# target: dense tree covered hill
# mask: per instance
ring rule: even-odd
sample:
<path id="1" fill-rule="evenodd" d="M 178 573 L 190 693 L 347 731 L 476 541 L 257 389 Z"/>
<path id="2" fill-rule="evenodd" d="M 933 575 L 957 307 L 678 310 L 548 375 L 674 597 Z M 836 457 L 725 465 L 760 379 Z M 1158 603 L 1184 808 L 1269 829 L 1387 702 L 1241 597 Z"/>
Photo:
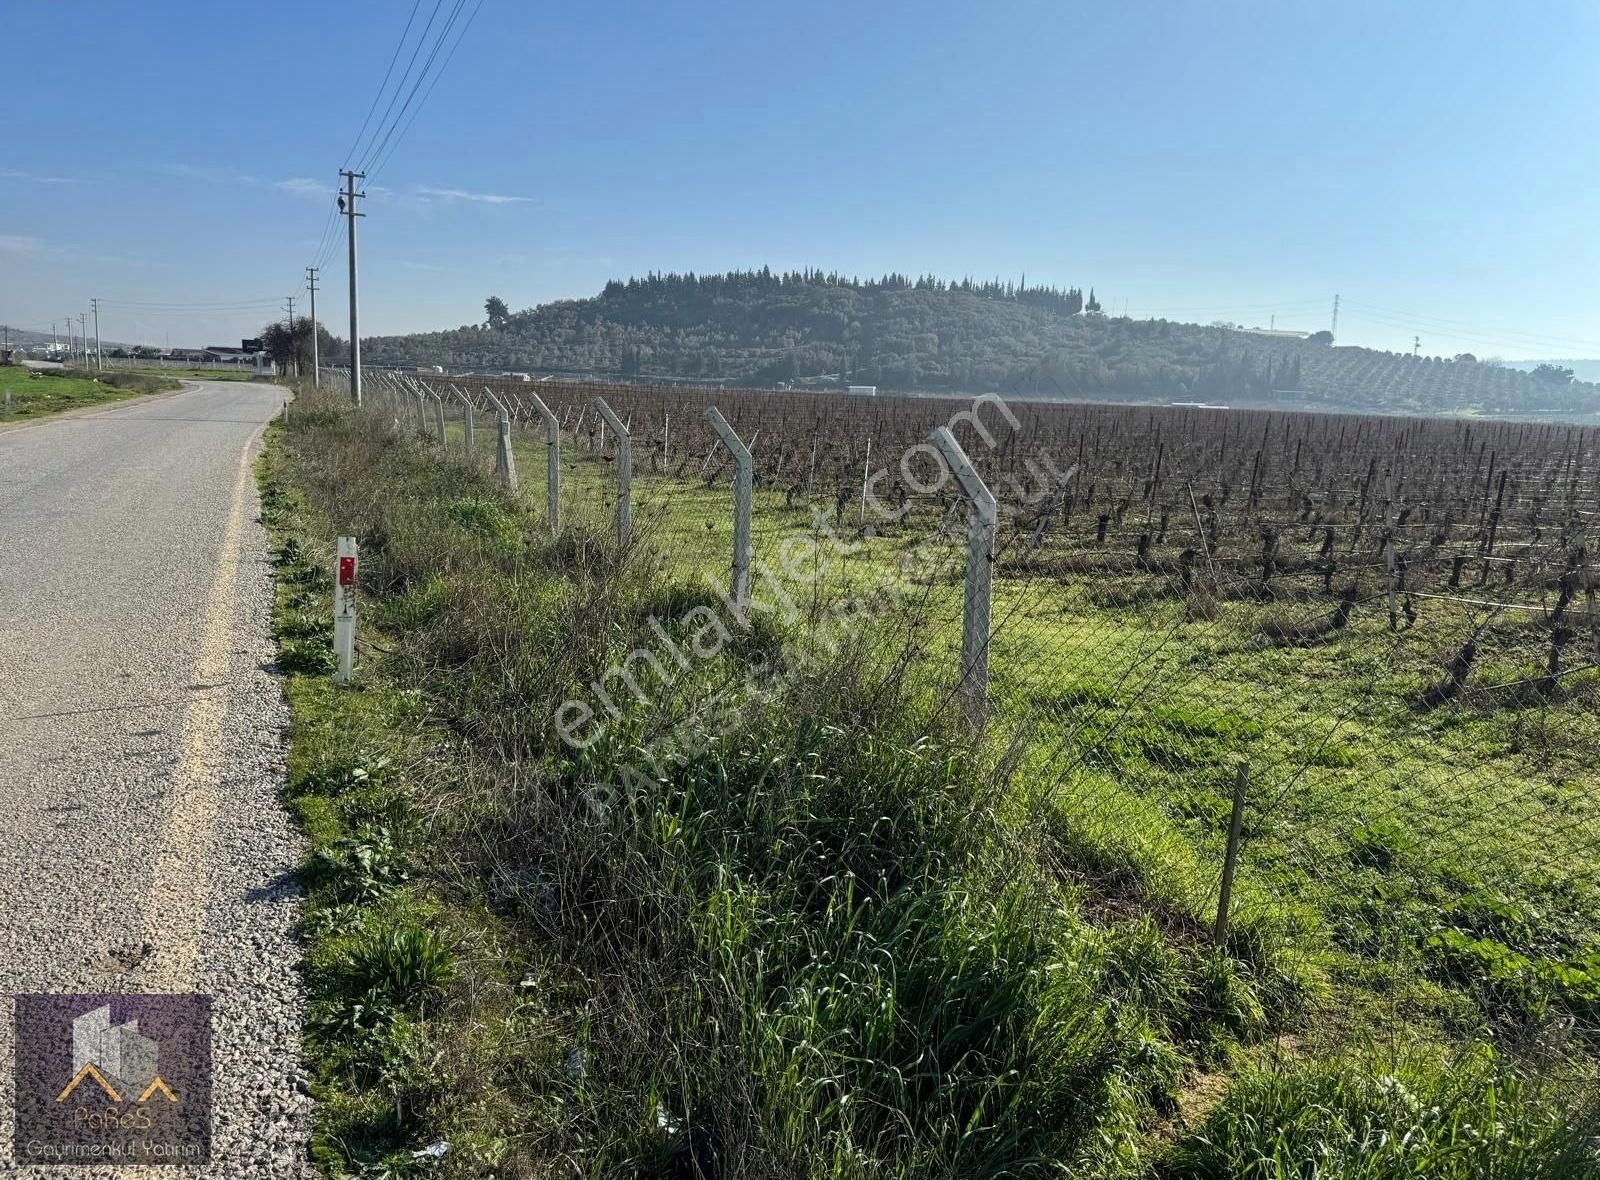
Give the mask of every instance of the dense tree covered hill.
<path id="1" fill-rule="evenodd" d="M 1305 341 L 1221 327 L 1105 316 L 1092 291 L 891 275 L 865 281 L 815 271 L 781 274 L 763 270 L 716 275 L 657 275 L 608 283 L 600 295 L 513 312 L 497 297 L 486 301 L 487 321 L 449 331 L 365 340 L 363 356 L 373 364 L 685 378 L 743 383 L 873 384 L 889 390 L 1004 391 L 1080 398 L 1188 400 L 1405 411 L 1600 412 L 1600 386 L 1576 381 L 1559 367 L 1528 373 L 1463 357 L 1448 360 L 1333 346 L 1325 332 Z"/>

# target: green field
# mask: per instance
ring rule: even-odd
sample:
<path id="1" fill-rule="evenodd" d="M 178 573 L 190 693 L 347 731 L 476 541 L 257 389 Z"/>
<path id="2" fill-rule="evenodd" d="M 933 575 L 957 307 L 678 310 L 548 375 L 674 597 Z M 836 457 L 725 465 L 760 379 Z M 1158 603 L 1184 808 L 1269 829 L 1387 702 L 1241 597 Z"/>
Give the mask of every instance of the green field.
<path id="1" fill-rule="evenodd" d="M 34 370 L 18 367 L 0 367 L 0 423 L 26 420 L 179 388 L 179 382 L 166 376 L 153 374 L 103 373 L 98 378 L 78 371 Z M 7 390 L 11 393 L 11 409 L 8 414 L 3 407 L 3 395 Z"/>
<path id="2" fill-rule="evenodd" d="M 959 632 L 958 537 L 934 543 L 946 565 L 897 581 L 897 559 L 938 530 L 936 506 L 856 537 L 853 507 L 831 526 L 853 544 L 784 576 L 797 613 L 766 612 L 678 673 L 662 636 L 691 651 L 729 564 L 729 492 L 721 481 L 635 476 L 636 551 L 620 566 L 610 532 L 612 463 L 567 448 L 561 538 L 544 527 L 543 442 L 518 436 L 519 497 L 494 484 L 485 430 L 475 471 L 387 428 L 392 414 L 357 415 L 303 398 L 268 460 L 265 508 L 281 544 L 279 631 L 294 713 L 289 792 L 316 850 L 308 878 L 312 1049 L 318 1077 L 318 1161 L 327 1175 L 413 1167 L 411 1153 L 440 1137 L 455 1145 L 439 1174 L 819 1176 L 1349 1177 L 1595 1176 L 1592 1038 L 1600 1012 L 1600 902 L 1592 869 L 1596 672 L 1580 663 L 1551 691 L 1531 691 L 1547 640 L 1531 612 L 1504 611 L 1485 624 L 1463 600 L 1419 599 L 1413 620 L 1391 631 L 1381 595 L 1365 595 L 1345 628 L 1292 648 L 1265 641 L 1269 626 L 1326 616 L 1328 603 L 1301 587 L 1268 604 L 1219 582 L 1213 596 L 1175 594 L 1171 579 L 1132 569 L 1077 573 L 1098 558 L 1086 543 L 1065 547 L 1031 570 L 1003 549 L 995 580 L 990 717 L 978 743 L 950 705 Z M 366 616 L 359 690 L 327 685 L 326 552 L 336 532 L 362 537 Z M 1250 768 L 1241 865 L 1227 941 L 1211 945 L 1230 794 L 1241 762 Z M 757 560 L 772 566 L 784 541 L 820 533 L 806 508 L 762 488 L 753 519 Z M 581 751 L 558 740 L 552 719 L 608 682 L 620 713 Z M 1435 709 L 1417 700 L 1472 630 L 1484 652 L 1469 694 Z M 840 632 L 838 607 L 885 584 L 867 624 Z M 614 669 L 631 658 L 647 701 L 620 689 Z M 639 650 L 671 672 L 655 681 Z"/>
<path id="3" fill-rule="evenodd" d="M 253 381 L 258 379 L 250 370 L 218 370 L 199 368 L 184 369 L 176 368 L 169 369 L 165 368 L 155 369 L 143 368 L 117 369 L 114 361 L 106 367 L 121 372 L 197 380 L 226 381 Z"/>
<path id="4" fill-rule="evenodd" d="M 1381 600 L 1357 611 L 1350 626 L 1327 642 L 1286 648 L 1262 644 L 1263 618 L 1316 619 L 1328 603 L 1225 601 L 1197 619 L 1163 576 L 1123 574 L 1072 579 L 1032 575 L 1003 562 L 994 582 L 990 740 L 1003 748 L 1027 733 L 1019 780 L 1028 808 L 1056 813 L 1074 829 L 1075 852 L 1103 861 L 1098 873 L 1126 878 L 1143 903 L 1158 901 L 1197 927 L 1210 926 L 1237 765 L 1248 763 L 1250 779 L 1237 906 L 1240 945 L 1281 940 L 1273 960 L 1343 1004 L 1400 995 L 1418 1016 L 1457 1029 L 1463 1020 L 1538 1019 L 1554 1008 L 1600 1018 L 1600 880 L 1587 855 L 1600 834 L 1600 671 L 1586 663 L 1550 698 L 1531 692 L 1546 642 L 1526 612 L 1507 612 L 1479 636 L 1482 678 L 1508 688 L 1429 712 L 1415 703 L 1478 621 L 1470 607 L 1426 601 L 1413 625 L 1391 632 Z M 727 484 L 635 475 L 636 527 L 669 577 L 725 582 L 733 536 Z M 891 581 L 897 560 L 939 523 L 932 509 L 856 542 L 859 552 L 814 567 L 814 581 L 788 587 L 801 600 Z M 927 638 L 926 683 L 948 680 L 958 661 L 960 554 L 950 540 L 942 579 L 903 600 Z M 571 447 L 564 455 L 565 511 L 603 530 L 614 505 L 613 470 Z M 755 561 L 773 566 L 783 537 L 810 535 L 810 509 L 758 490 L 752 515 Z M 527 500 L 543 505 L 544 447 L 518 440 L 518 464 Z"/>

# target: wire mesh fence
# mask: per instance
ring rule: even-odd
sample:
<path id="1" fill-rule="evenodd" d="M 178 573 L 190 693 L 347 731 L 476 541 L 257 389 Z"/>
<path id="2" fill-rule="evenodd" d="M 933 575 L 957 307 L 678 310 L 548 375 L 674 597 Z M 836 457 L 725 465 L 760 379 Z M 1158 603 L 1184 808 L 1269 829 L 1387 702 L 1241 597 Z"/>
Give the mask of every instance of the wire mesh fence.
<path id="1" fill-rule="evenodd" d="M 1350 972 L 1401 966 L 1427 986 L 1452 986 L 1517 1020 L 1593 1010 L 1600 997 L 1600 886 L 1595 877 L 1600 612 L 1597 608 L 1598 432 L 1568 425 L 1028 403 L 474 380 L 375 374 L 367 383 L 374 411 L 461 460 L 497 469 L 558 531 L 587 530 L 694 591 L 666 605 L 712 611 L 747 627 L 775 617 L 809 658 L 845 658 L 860 634 L 895 629 L 930 710 L 959 714 L 1019 788 L 1017 805 L 1058 843 L 1060 872 L 1109 904 L 1152 915 L 1172 937 L 1217 941 L 1235 959 L 1293 972 L 1284 955 Z M 1231 831 L 1237 834 L 1238 872 L 1223 924 L 1216 922 Z"/>

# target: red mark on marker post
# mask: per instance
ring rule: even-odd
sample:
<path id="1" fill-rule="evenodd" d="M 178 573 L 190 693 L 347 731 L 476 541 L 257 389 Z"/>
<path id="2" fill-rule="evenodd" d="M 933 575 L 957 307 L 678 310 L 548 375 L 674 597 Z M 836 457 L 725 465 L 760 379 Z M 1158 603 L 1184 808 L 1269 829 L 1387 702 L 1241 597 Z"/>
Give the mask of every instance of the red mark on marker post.
<path id="1" fill-rule="evenodd" d="M 351 556 L 340 556 L 338 560 L 338 585 L 343 586 L 354 586 L 356 582 L 356 558 Z"/>

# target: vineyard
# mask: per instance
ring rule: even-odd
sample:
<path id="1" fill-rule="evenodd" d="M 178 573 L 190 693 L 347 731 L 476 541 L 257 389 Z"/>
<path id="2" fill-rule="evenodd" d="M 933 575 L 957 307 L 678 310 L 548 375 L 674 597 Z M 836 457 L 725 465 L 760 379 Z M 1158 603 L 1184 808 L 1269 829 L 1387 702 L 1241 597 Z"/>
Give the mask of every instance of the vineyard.
<path id="1" fill-rule="evenodd" d="M 963 503 L 924 443 L 933 426 L 949 423 L 999 502 L 990 665 L 998 731 L 1031 734 L 1025 759 L 1055 808 L 1074 810 L 1101 839 L 1154 841 L 1139 876 L 1189 875 L 1174 902 L 1203 917 L 1237 761 L 1251 764 L 1243 879 L 1264 921 L 1288 921 L 1295 902 L 1311 901 L 1328 948 L 1364 952 L 1400 938 L 1436 977 L 1525 1002 L 1549 990 L 1581 1006 L 1600 1000 L 1600 894 L 1585 861 L 1600 831 L 1594 812 L 1600 641 L 1595 552 L 1600 505 L 1600 431 L 1562 425 L 904 399 L 541 384 L 537 391 L 563 424 L 568 504 L 602 517 L 615 509 L 616 442 L 591 404 L 601 395 L 630 431 L 644 545 L 668 566 L 725 579 L 732 528 L 727 488 L 732 462 L 705 418 L 714 404 L 755 453 L 754 561 L 775 564 L 783 539 L 827 528 L 850 539 L 809 571 L 814 584 L 888 583 L 908 549 L 942 547 L 948 560 L 920 587 L 917 605 L 947 649 L 959 632 Z M 494 386 L 513 414 L 525 480 L 537 488 L 545 435 L 518 382 Z M 930 678 L 959 676 L 959 666 L 929 654 Z"/>
<path id="2" fill-rule="evenodd" d="M 1456 1053 L 1482 1043 L 1545 1069 L 1589 1069 L 1588 1041 L 1600 1028 L 1600 881 L 1596 877 L 1600 667 L 1600 430 L 1566 425 L 1232 411 L 610 386 L 379 378 L 369 394 L 404 433 L 485 469 L 494 459 L 501 408 L 508 471 L 528 506 L 543 508 L 553 439 L 562 534 L 617 538 L 623 556 L 675 588 L 630 625 L 635 654 L 581 706 L 588 728 L 550 722 L 575 747 L 608 742 L 612 717 L 648 767 L 673 755 L 645 738 L 681 719 L 690 659 L 666 636 L 698 611 L 736 619 L 771 655 L 762 676 L 850 657 L 859 635 L 892 636 L 930 717 L 960 717 L 1005 791 L 994 807 L 1009 827 L 1036 833 L 1063 898 L 1111 936 L 1150 939 L 1154 954 L 1220 952 L 1213 1016 L 1246 1046 L 1273 1033 L 1324 1057 L 1394 1027 Z M 946 426 L 998 504 L 977 608 L 969 543 L 980 512 L 929 435 Z M 738 604 L 734 453 L 708 418 L 714 407 L 753 455 L 747 603 Z M 1214 1051 L 1171 1027 L 1162 1032 L 1203 1062 Z M 981 660 L 963 643 L 975 617 L 983 622 Z M 661 713 L 662 726 L 637 728 L 639 713 Z"/>

